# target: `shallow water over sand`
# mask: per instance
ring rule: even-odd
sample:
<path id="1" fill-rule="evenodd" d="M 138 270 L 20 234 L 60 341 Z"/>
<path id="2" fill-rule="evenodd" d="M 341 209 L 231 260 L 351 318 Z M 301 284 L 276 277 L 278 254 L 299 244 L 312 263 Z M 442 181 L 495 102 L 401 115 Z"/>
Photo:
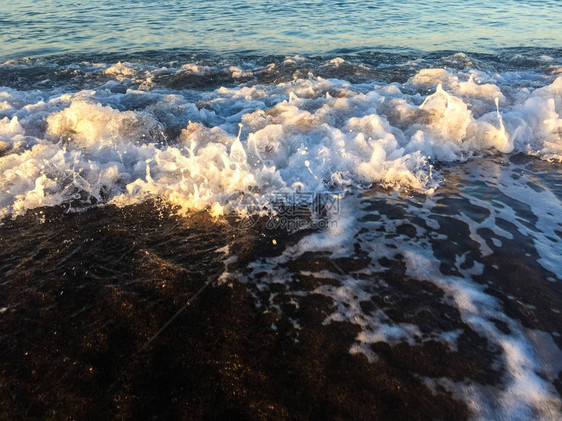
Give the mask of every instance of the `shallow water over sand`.
<path id="1" fill-rule="evenodd" d="M 434 196 L 404 194 L 378 189 L 344 198 L 327 229 L 267 229 L 267 219 L 257 219 L 250 227 L 240 227 L 235 220 L 213 219 L 206 212 L 174 216 L 166 204 L 145 203 L 120 209 L 110 206 L 69 214 L 64 207 L 35 210 L 0 226 L 2 274 L 3 397 L 6 412 L 15 415 L 39 416 L 56 404 L 59 416 L 188 416 L 218 416 L 235 413 L 252 418 L 282 414 L 289 416 L 411 416 L 411 406 L 416 417 L 438 416 L 445 411 L 463 419 L 468 415 L 555 418 L 560 406 L 560 326 L 562 322 L 560 262 L 555 254 L 560 250 L 562 223 L 560 207 L 560 166 L 516 155 L 509 160 L 477 161 L 443 169 L 447 181 Z M 179 308 L 198 293 L 197 297 L 164 332 L 150 339 Z M 553 230 L 544 232 L 544 220 Z"/>

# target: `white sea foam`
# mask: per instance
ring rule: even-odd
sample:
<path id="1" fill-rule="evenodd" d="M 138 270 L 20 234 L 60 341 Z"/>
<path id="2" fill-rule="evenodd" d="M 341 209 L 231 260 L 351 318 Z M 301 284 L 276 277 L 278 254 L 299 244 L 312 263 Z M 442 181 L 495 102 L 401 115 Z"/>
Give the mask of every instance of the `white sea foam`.
<path id="1" fill-rule="evenodd" d="M 547 159 L 558 160 L 562 157 L 562 77 L 548 81 L 539 89 L 523 87 L 516 91 L 503 81 L 507 76 L 474 71 L 462 72 L 439 69 L 423 69 L 405 84 L 353 84 L 340 80 L 315 77 L 270 85 L 249 85 L 206 92 L 151 90 L 130 90 L 115 94 L 108 84 L 95 90 L 61 93 L 60 89 L 48 92 L 1 89 L 0 152 L 0 216 L 17 215 L 37 206 L 58 204 L 74 200 L 77 193 L 121 205 L 158 197 L 180 206 L 183 210 L 208 208 L 217 214 L 224 212 L 238 192 L 252 191 L 255 196 L 264 197 L 271 191 L 296 190 L 320 191 L 330 187 L 347 188 L 378 183 L 388 187 L 414 189 L 430 193 L 439 183 L 439 174 L 431 168 L 433 163 L 459 161 L 483 153 L 522 151 Z M 103 70 L 119 79 L 140 75 L 135 66 L 119 63 Z M 185 65 L 178 72 L 202 74 L 210 70 L 203 66 Z M 167 136 L 166 129 L 184 129 L 178 138 Z M 151 68 L 150 78 L 164 70 Z M 341 60 L 331 61 L 328 65 L 341 65 Z"/>

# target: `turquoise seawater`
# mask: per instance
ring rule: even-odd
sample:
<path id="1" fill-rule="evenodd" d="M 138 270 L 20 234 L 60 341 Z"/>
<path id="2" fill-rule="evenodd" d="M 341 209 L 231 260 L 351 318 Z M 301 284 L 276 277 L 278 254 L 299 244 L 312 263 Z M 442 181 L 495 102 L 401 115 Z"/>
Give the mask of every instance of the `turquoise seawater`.
<path id="1" fill-rule="evenodd" d="M 256 52 L 269 54 L 320 53 L 378 48 L 433 50 L 458 50 L 484 52 L 507 47 L 560 47 L 562 40 L 562 2 L 558 0 L 465 0 L 461 1 L 427 0 L 378 1 L 356 0 L 252 0 L 210 0 L 204 1 L 182 0 L 106 0 L 95 2 L 84 0 L 65 1 L 55 0 L 21 0 L 13 2 L 2 0 L 0 19 L 0 57 L 9 58 L 38 55 L 83 52 L 122 52 L 171 49 L 204 50 L 219 52 Z"/>

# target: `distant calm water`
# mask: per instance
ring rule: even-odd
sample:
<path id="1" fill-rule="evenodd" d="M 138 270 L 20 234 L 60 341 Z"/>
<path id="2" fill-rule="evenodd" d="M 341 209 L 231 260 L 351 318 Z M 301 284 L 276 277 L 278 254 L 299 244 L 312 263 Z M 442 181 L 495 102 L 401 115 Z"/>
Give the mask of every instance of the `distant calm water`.
<path id="1" fill-rule="evenodd" d="M 251 50 L 268 53 L 314 53 L 334 50 L 382 47 L 394 47 L 433 50 L 439 49 L 481 51 L 501 47 L 535 46 L 558 47 L 562 40 L 562 3 L 558 0 L 463 0 L 377 0 L 319 0 L 211 0 L 207 1 L 181 0 L 106 0 L 95 2 L 84 0 L 67 1 L 49 0 L 36 1 L 28 0 L 10 1 L 2 0 L 0 20 L 0 56 L 6 57 L 75 52 L 105 52 L 174 49 L 229 51 Z"/>

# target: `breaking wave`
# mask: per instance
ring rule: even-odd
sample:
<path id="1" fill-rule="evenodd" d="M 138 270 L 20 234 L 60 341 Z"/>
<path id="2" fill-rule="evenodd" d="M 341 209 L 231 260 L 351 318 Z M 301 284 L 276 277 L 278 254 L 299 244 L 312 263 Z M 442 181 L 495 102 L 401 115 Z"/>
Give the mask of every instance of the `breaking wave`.
<path id="1" fill-rule="evenodd" d="M 397 64 L 366 65 L 356 58 L 322 60 L 292 57 L 265 65 L 246 63 L 242 66 L 193 63 L 167 67 L 135 63 L 98 64 L 84 63 L 60 65 L 48 62 L 5 62 L 2 70 L 34 71 L 31 82 L 12 81 L 12 87 L 0 87 L 0 217 L 19 215 L 35 207 L 65 204 L 78 207 L 95 203 L 131 204 L 158 197 L 186 211 L 208 209 L 216 216 L 239 207 L 241 195 L 250 195 L 266 207 L 269 193 L 283 191 L 352 190 L 376 184 L 389 188 L 432 193 L 441 182 L 439 167 L 445 163 L 462 162 L 477 156 L 484 157 L 519 152 L 558 162 L 562 157 L 562 66 L 553 58 L 541 56 L 542 67 L 521 71 L 498 71 L 491 65 L 478 64 L 461 52 L 423 68 L 424 61 L 406 60 Z M 79 91 L 73 88 L 90 83 L 91 88 Z"/>

